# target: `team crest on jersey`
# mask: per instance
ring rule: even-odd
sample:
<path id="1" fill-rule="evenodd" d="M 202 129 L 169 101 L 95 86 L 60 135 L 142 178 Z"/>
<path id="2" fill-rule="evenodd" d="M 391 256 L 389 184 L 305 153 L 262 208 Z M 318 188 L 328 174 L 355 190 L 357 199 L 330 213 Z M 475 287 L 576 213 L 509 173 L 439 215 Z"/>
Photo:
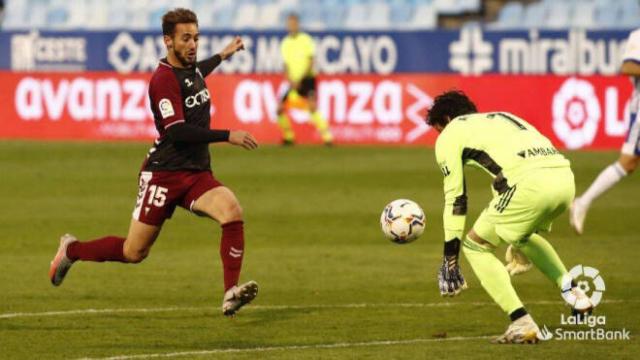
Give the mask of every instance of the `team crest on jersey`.
<path id="1" fill-rule="evenodd" d="M 164 98 L 159 101 L 158 107 L 163 118 L 167 118 L 171 116 L 175 115 L 175 113 L 172 105 L 170 100 L 166 98 Z"/>

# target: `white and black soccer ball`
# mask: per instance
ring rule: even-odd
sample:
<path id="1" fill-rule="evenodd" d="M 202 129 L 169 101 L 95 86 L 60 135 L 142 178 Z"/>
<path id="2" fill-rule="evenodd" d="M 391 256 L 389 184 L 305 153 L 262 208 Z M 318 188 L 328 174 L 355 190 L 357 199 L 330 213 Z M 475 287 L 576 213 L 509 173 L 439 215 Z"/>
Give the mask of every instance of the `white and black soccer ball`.
<path id="1" fill-rule="evenodd" d="M 393 201 L 386 206 L 383 211 L 380 220 L 382 230 L 386 237 L 396 244 L 404 244 L 409 243 L 415 240 L 423 233 L 425 226 L 425 216 L 423 211 L 419 205 L 411 200 L 403 199 L 399 199 Z"/>

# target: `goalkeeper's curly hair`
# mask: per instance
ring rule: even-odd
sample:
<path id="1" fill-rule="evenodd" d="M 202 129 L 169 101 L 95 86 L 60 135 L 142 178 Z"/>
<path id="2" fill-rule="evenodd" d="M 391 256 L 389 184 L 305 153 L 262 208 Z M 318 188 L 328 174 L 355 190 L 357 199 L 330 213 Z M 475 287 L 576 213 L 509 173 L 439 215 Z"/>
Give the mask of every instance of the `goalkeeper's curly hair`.
<path id="1" fill-rule="evenodd" d="M 456 117 L 467 114 L 476 113 L 477 109 L 475 104 L 471 100 L 465 93 L 459 90 L 451 90 L 443 93 L 436 97 L 432 106 L 428 112 L 426 119 L 426 123 L 431 126 L 437 125 L 444 127 L 448 122 Z"/>

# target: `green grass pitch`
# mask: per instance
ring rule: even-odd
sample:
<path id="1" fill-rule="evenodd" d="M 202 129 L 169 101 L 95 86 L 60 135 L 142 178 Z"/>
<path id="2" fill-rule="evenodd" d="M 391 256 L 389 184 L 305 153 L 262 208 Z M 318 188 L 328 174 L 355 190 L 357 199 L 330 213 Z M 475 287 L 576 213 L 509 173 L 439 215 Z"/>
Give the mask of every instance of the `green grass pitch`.
<path id="1" fill-rule="evenodd" d="M 232 319 L 221 316 L 222 279 L 218 249 L 220 230 L 214 222 L 176 210 L 146 260 L 139 265 L 76 263 L 61 288 L 52 287 L 46 274 L 60 235 L 69 231 L 82 239 L 125 234 L 137 194 L 137 173 L 149 144 L 123 143 L 45 143 L 2 141 L 0 145 L 0 359 L 65 359 L 174 354 L 170 358 L 263 359 L 415 359 L 584 358 L 633 359 L 640 350 L 636 336 L 640 330 L 639 243 L 640 184 L 637 175 L 626 179 L 593 206 L 584 236 L 576 237 L 569 228 L 567 213 L 560 217 L 548 238 L 569 267 L 580 263 L 599 268 L 606 282 L 605 302 L 596 311 L 607 318 L 606 329 L 630 329 L 631 341 L 549 341 L 533 346 L 504 346 L 489 344 L 487 337 L 503 332 L 509 321 L 483 290 L 465 260 L 461 265 L 470 287 L 457 298 L 443 300 L 438 293 L 436 275 L 442 252 L 441 206 L 442 202 L 441 177 L 431 149 L 378 147 L 263 147 L 252 153 L 229 146 L 212 146 L 214 173 L 237 194 L 245 211 L 246 251 L 242 280 L 256 279 L 261 287 L 258 299 Z M 427 229 L 418 241 L 401 247 L 383 239 L 378 221 L 384 205 L 395 198 L 410 198 L 421 204 L 427 214 Z M 538 323 L 560 328 L 560 314 L 568 312 L 554 286 L 536 270 L 512 279 L 518 292 Z M 569 153 L 581 193 L 601 169 L 618 157 L 616 152 Z M 490 178 L 472 169 L 468 171 L 470 213 L 468 227 L 489 199 Z M 504 247 L 497 252 L 502 259 Z"/>

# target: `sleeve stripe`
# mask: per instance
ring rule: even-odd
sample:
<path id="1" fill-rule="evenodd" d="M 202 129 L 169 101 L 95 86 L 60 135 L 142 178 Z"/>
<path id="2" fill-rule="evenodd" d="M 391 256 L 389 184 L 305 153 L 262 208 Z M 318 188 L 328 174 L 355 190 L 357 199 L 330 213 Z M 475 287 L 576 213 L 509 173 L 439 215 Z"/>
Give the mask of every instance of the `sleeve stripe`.
<path id="1" fill-rule="evenodd" d="M 164 126 L 164 128 L 165 130 L 171 126 L 179 123 L 183 123 L 186 121 L 183 119 L 179 120 L 177 120 L 170 123 Z"/>

